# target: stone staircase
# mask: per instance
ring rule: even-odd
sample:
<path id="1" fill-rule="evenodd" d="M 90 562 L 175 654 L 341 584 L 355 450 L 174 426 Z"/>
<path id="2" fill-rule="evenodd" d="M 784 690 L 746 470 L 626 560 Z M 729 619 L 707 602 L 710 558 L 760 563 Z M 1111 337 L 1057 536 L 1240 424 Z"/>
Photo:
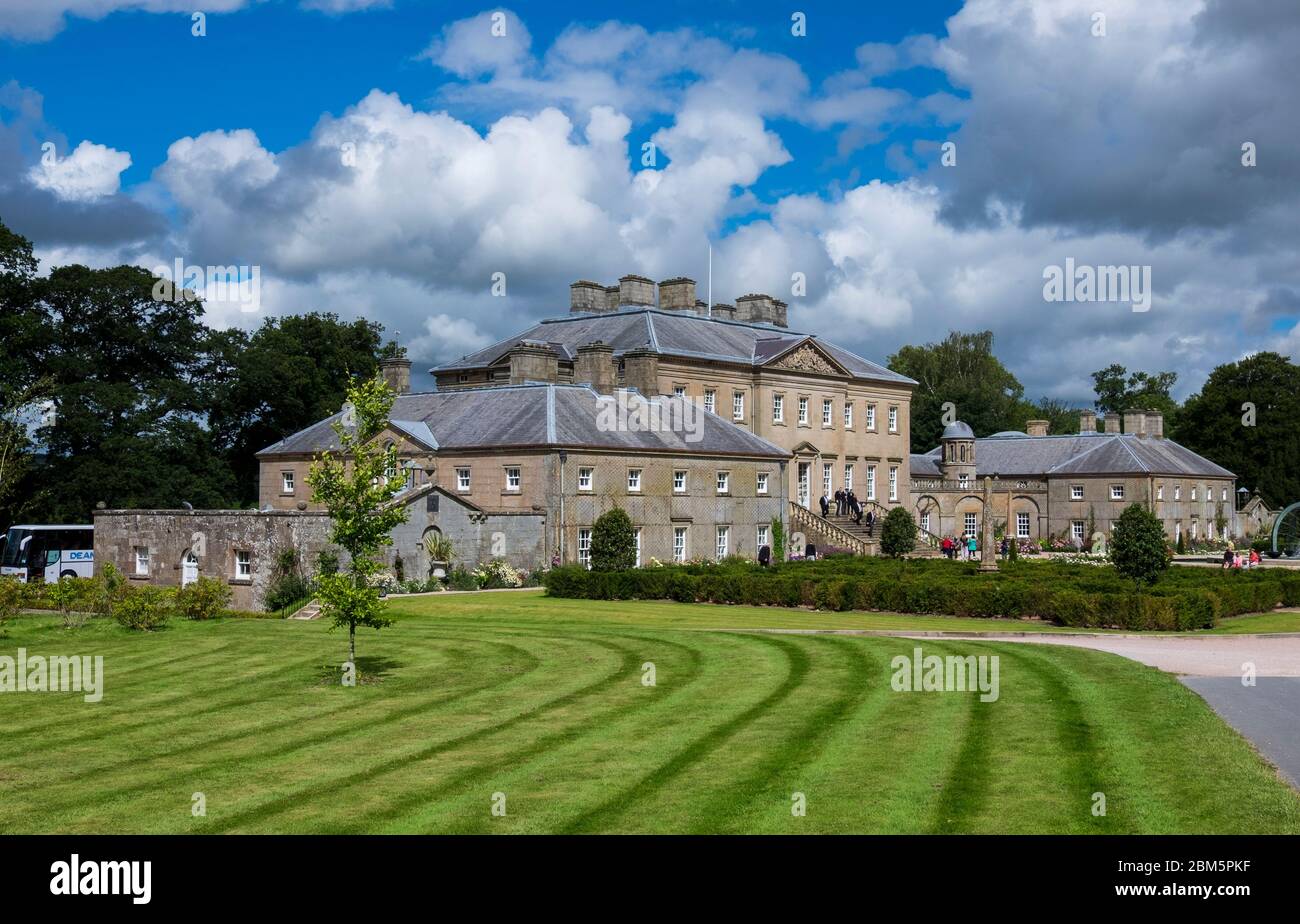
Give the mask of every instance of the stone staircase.
<path id="1" fill-rule="evenodd" d="M 873 501 L 863 501 L 864 510 L 862 522 L 856 525 L 851 516 L 832 513 L 823 519 L 818 512 L 810 511 L 795 502 L 791 503 L 791 530 L 804 532 L 810 542 L 818 547 L 819 552 L 828 547 L 848 548 L 857 554 L 868 555 L 880 555 L 879 539 L 884 517 L 889 509 Z M 909 557 L 920 558 L 942 557 L 941 538 L 917 527 L 917 544 Z M 869 532 L 865 516 L 869 510 L 875 514 L 875 522 Z"/>
<path id="2" fill-rule="evenodd" d="M 318 600 L 314 599 L 286 618 L 297 620 L 313 620 L 319 618 L 320 615 L 321 605 Z"/>

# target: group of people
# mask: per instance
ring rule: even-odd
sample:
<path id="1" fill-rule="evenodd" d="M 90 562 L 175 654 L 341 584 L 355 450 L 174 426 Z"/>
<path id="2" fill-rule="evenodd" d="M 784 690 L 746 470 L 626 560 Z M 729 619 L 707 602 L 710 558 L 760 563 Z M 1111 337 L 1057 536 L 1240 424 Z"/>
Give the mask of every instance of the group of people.
<path id="1" fill-rule="evenodd" d="M 966 559 L 973 560 L 978 558 L 978 545 L 975 535 L 963 538 L 958 536 L 945 536 L 942 541 L 941 548 L 945 557 L 955 560 Z"/>
<path id="2" fill-rule="evenodd" d="M 819 501 L 822 518 L 828 518 L 833 503 L 835 516 L 851 516 L 855 525 L 861 525 L 865 520 L 869 537 L 874 531 L 875 513 L 865 509 L 852 490 L 837 489 L 831 497 L 823 493 Z"/>
<path id="3" fill-rule="evenodd" d="M 1261 557 L 1258 551 L 1252 548 L 1246 553 L 1236 550 L 1233 543 L 1229 542 L 1224 552 L 1222 569 L 1238 569 L 1259 567 L 1261 563 Z"/>

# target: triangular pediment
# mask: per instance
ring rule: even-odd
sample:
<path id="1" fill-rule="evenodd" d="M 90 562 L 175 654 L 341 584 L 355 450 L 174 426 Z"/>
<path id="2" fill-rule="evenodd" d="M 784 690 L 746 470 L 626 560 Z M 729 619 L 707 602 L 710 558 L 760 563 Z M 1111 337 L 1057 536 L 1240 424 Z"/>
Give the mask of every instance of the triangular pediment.
<path id="1" fill-rule="evenodd" d="M 809 337 L 792 345 L 790 348 L 766 361 L 763 366 L 768 368 L 836 376 L 850 376 L 849 371 L 821 348 L 813 338 Z"/>

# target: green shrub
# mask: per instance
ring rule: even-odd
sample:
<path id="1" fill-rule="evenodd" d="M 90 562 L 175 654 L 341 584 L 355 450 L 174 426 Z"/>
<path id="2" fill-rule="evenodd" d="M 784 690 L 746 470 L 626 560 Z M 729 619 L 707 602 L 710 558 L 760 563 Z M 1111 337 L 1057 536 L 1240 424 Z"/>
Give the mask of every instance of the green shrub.
<path id="1" fill-rule="evenodd" d="M 620 508 L 616 507 L 599 516 L 592 527 L 590 553 L 591 569 L 598 572 L 630 570 L 636 566 L 636 540 L 634 528 L 628 514 Z"/>
<path id="2" fill-rule="evenodd" d="M 221 615 L 228 606 L 232 595 L 229 587 L 217 578 L 201 577 L 195 581 L 179 589 L 175 595 L 175 606 L 180 615 L 190 620 L 203 620 L 215 618 Z"/>
<path id="3" fill-rule="evenodd" d="M 113 616 L 124 628 L 140 631 L 152 631 L 164 625 L 169 617 L 174 603 L 174 590 L 151 586 L 130 588 L 114 605 Z"/>
<path id="4" fill-rule="evenodd" d="M 1117 573 L 1134 581 L 1137 586 L 1154 583 L 1162 571 L 1169 567 L 1166 542 L 1162 523 L 1153 513 L 1135 502 L 1127 507 L 1115 522 L 1110 548 L 1110 556 Z"/>
<path id="5" fill-rule="evenodd" d="M 467 591 L 479 589 L 479 581 L 474 573 L 464 568 L 457 567 L 452 570 L 448 577 L 448 586 L 450 590 Z"/>
<path id="6" fill-rule="evenodd" d="M 917 532 L 916 525 L 909 511 L 900 505 L 891 509 L 885 517 L 881 532 L 881 551 L 887 556 L 898 558 L 913 551 L 915 547 Z"/>
<path id="7" fill-rule="evenodd" d="M 0 581 L 0 635 L 4 634 L 4 628 L 7 621 L 15 617 L 23 606 L 25 597 L 22 584 L 14 578 L 4 576 Z"/>

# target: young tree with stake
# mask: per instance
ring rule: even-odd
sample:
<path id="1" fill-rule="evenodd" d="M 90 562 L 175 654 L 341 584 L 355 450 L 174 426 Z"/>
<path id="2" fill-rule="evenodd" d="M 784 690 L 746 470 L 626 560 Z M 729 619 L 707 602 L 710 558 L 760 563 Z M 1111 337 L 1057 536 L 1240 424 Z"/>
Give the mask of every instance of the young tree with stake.
<path id="1" fill-rule="evenodd" d="M 372 579 L 381 569 L 376 556 L 381 547 L 392 543 L 390 532 L 407 519 L 406 506 L 392 502 L 403 487 L 401 479 L 389 479 L 385 473 L 396 469 L 396 448 L 382 448 L 375 439 L 387 426 L 395 395 L 381 379 L 355 379 L 349 386 L 342 419 L 331 425 L 339 440 L 339 449 L 319 454 L 310 469 L 307 479 L 314 501 L 324 505 L 332 521 L 331 540 L 349 554 L 348 570 L 318 576 L 318 591 L 322 613 L 333 621 L 334 627 L 347 627 L 349 634 L 349 662 L 355 667 L 355 634 L 357 626 L 380 629 L 392 623 Z"/>

